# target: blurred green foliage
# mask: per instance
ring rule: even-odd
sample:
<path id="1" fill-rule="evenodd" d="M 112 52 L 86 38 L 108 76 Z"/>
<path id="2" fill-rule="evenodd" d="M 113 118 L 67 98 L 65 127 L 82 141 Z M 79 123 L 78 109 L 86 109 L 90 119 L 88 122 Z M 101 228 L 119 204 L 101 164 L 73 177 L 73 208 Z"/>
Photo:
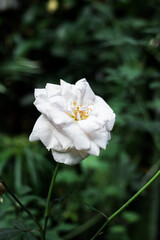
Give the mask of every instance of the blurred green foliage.
<path id="1" fill-rule="evenodd" d="M 37 87 L 44 87 L 47 82 L 59 84 L 59 79 L 74 83 L 81 78 L 86 77 L 95 93 L 103 97 L 114 110 L 117 116 L 111 140 L 105 151 L 98 157 L 91 156 L 76 167 L 61 166 L 54 191 L 54 209 L 49 224 L 47 240 L 89 239 L 107 218 L 130 197 L 153 175 L 160 165 L 160 44 L 160 0 L 151 1 L 111 0 L 83 0 L 79 1 L 67 0 L 59 0 L 57 5 L 51 6 L 48 1 L 36 0 L 22 1 L 6 0 L 6 5 L 0 4 L 0 109 L 1 114 L 0 123 L 0 173 L 10 188 L 42 223 L 44 212 L 45 202 L 51 176 L 55 166 L 52 157 L 40 143 L 29 143 L 28 137 L 39 114 L 33 106 L 33 90 Z M 160 190 L 159 183 L 155 182 L 152 186 L 109 225 L 98 239 L 115 240 L 158 240 L 160 236 L 159 224 L 160 220 Z M 9 239 L 11 235 L 16 240 L 30 240 L 39 239 L 37 228 L 29 217 L 20 208 L 7 193 L 3 197 L 4 202 L 0 206 L 0 228 L 7 228 L 7 237 L 3 238 L 5 234 L 1 231 L 0 240 Z"/>

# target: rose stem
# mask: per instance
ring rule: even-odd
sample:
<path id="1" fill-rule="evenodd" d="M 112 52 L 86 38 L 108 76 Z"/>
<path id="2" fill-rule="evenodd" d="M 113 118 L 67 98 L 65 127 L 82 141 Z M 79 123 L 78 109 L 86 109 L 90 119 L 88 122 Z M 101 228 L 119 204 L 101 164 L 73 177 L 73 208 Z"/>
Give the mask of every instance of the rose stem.
<path id="1" fill-rule="evenodd" d="M 95 240 L 99 235 L 102 231 L 112 219 L 113 219 L 123 210 L 134 200 L 150 185 L 160 174 L 160 169 L 144 186 L 132 197 L 114 213 L 113 213 L 101 227 L 97 232 L 90 240 Z"/>
<path id="2" fill-rule="evenodd" d="M 7 191 L 13 198 L 21 207 L 33 220 L 39 228 L 40 230 L 40 232 L 42 232 L 42 228 L 36 217 L 32 215 L 32 214 L 22 203 L 12 192 L 7 185 L 1 176 L 0 177 L 0 178 L 2 182 L 2 183 Z"/>
<path id="3" fill-rule="evenodd" d="M 59 167 L 59 163 L 57 163 L 56 167 L 53 174 L 49 189 L 48 193 L 46 206 L 45 213 L 44 217 L 45 217 L 43 232 L 42 236 L 42 240 L 45 240 L 46 231 L 47 227 L 48 220 L 50 216 L 52 208 L 51 203 L 50 205 L 51 199 L 51 198 L 53 190 L 54 182 L 55 182 Z"/>

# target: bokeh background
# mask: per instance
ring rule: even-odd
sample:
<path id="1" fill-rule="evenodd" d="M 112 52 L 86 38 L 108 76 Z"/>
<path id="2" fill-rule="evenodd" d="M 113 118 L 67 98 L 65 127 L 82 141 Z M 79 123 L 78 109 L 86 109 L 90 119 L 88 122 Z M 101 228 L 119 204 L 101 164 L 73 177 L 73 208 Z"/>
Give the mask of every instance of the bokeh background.
<path id="1" fill-rule="evenodd" d="M 115 211 L 149 180 L 159 168 L 160 164 L 160 26 L 160 0 L 137 1 L 127 0 L 23 0 L 0 0 L 0 173 L 10 188 L 42 223 L 46 197 L 50 181 L 55 165 L 51 155 L 40 142 L 30 143 L 28 137 L 39 114 L 33 104 L 34 99 L 33 94 L 35 88 L 43 88 L 46 83 L 59 84 L 60 79 L 73 83 L 82 78 L 86 78 L 96 94 L 104 98 L 114 110 L 117 117 L 111 140 L 105 151 L 101 151 L 100 157 L 90 157 L 77 166 L 71 167 L 61 165 L 54 191 L 54 206 L 47 236 L 47 240 L 71 240 L 90 239 L 104 222 L 106 217 L 111 215 Z M 160 240 L 160 183 L 158 179 L 137 199 L 108 225 L 98 239 L 111 240 Z M 0 207 L 0 228 L 11 228 L 16 225 L 17 221 L 22 222 L 29 231 L 37 228 L 32 221 L 11 198 L 6 192 Z M 20 240 L 39 239 L 38 234 L 35 230 L 32 235 L 24 233 L 15 236 L 13 240 Z"/>

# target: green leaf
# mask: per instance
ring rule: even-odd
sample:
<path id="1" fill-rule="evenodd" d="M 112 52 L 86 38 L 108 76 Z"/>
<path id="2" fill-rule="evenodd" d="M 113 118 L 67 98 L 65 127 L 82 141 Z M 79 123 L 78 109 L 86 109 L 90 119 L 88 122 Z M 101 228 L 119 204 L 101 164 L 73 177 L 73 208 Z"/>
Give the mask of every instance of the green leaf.
<path id="1" fill-rule="evenodd" d="M 27 54 L 30 50 L 34 48 L 35 49 L 39 49 L 43 46 L 43 42 L 42 39 L 32 39 L 30 40 L 20 41 L 16 48 L 14 50 L 14 55 L 19 57 L 27 55 Z"/>
<path id="2" fill-rule="evenodd" d="M 134 223 L 140 220 L 140 216 L 136 213 L 131 211 L 127 211 L 122 214 L 123 219 L 124 219 L 129 223 Z"/>
<path id="3" fill-rule="evenodd" d="M 4 150 L 0 153 L 0 174 L 2 174 L 3 170 L 7 164 L 9 160 L 12 155 L 12 153 L 13 153 L 11 149 L 6 150 L 8 151 Z"/>
<path id="4" fill-rule="evenodd" d="M 29 232 L 25 232 L 23 236 L 23 240 L 36 240 L 35 236 L 31 233 Z"/>
<path id="5" fill-rule="evenodd" d="M 72 183 L 72 182 L 77 180 L 77 177 L 76 172 L 66 168 L 67 169 L 63 169 L 62 168 L 61 173 L 62 174 L 58 175 L 57 180 L 57 182 L 62 182 L 62 181 L 66 183 Z"/>
<path id="6" fill-rule="evenodd" d="M 113 226 L 110 228 L 110 232 L 118 234 L 123 234 L 127 231 L 126 230 L 125 226 L 121 225 L 115 225 L 117 226 Z"/>
<path id="7" fill-rule="evenodd" d="M 5 86 L 4 85 L 0 83 L 0 93 L 5 93 L 7 90 Z"/>
<path id="8" fill-rule="evenodd" d="M 12 228 L 1 228 L 0 231 L 0 239 L 2 240 L 6 240 L 10 239 L 16 235 L 22 232 L 21 230 Z"/>
<path id="9" fill-rule="evenodd" d="M 27 163 L 29 172 L 31 179 L 31 180 L 36 188 L 37 185 L 38 183 L 38 178 L 36 169 L 35 162 L 33 158 L 33 154 L 31 150 L 28 148 L 25 149 L 26 159 Z"/>
<path id="10" fill-rule="evenodd" d="M 52 239 L 58 240 L 62 240 L 62 239 L 55 230 L 56 229 L 49 231 L 47 231 L 47 235 L 46 233 L 47 237 L 46 239 L 49 240 L 54 240 Z"/>
<path id="11" fill-rule="evenodd" d="M 63 223 L 59 224 L 56 228 L 56 229 L 58 232 L 63 231 L 70 231 L 76 228 L 78 226 L 75 224 L 66 223 Z"/>
<path id="12" fill-rule="evenodd" d="M 22 186 L 22 159 L 20 155 L 17 155 L 15 161 L 15 166 L 14 170 L 15 178 L 15 185 L 17 190 L 20 190 Z"/>
<path id="13" fill-rule="evenodd" d="M 38 62 L 30 60 L 26 58 L 17 57 L 10 60 L 7 60 L 2 63 L 0 67 L 0 75 L 5 76 L 9 76 L 14 77 L 15 75 L 17 76 L 21 74 L 23 75 L 27 75 L 36 74 L 40 72 L 40 68 L 39 67 Z M 16 77 L 15 80 L 18 80 Z"/>
<path id="14" fill-rule="evenodd" d="M 13 223 L 16 228 L 23 231 L 27 231 L 27 230 L 23 223 L 16 220 L 14 220 L 14 223 Z"/>

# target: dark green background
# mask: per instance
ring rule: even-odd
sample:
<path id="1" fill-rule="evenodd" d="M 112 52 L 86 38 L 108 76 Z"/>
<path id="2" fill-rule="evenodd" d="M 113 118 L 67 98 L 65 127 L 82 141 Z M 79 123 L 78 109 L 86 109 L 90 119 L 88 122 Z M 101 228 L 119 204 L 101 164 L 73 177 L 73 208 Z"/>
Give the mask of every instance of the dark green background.
<path id="1" fill-rule="evenodd" d="M 104 222 L 105 218 L 102 213 L 109 216 L 126 201 L 150 179 L 159 168 L 160 164 L 160 43 L 160 0 L 154 0 L 139 1 L 125 0 L 59 0 L 58 8 L 53 11 L 47 9 L 47 1 L 31 0 L 16 1 L 2 0 L 0 4 L 0 172 L 10 188 L 21 200 L 42 222 L 44 213 L 45 201 L 50 181 L 55 165 L 51 155 L 41 143 L 30 143 L 28 137 L 39 114 L 33 104 L 34 99 L 33 94 L 35 88 L 44 87 L 47 82 L 58 84 L 60 79 L 73 83 L 82 78 L 86 78 L 96 94 L 104 98 L 116 113 L 116 123 L 112 133 L 112 138 L 106 150 L 101 152 L 99 157 L 91 156 L 76 167 L 61 165 L 54 191 L 55 202 L 47 236 L 47 240 L 84 239 L 88 240 Z M 158 179 L 149 188 L 112 222 L 108 226 L 99 238 L 103 240 L 160 240 L 160 183 Z M 29 230 L 37 229 L 32 221 L 12 200 L 6 193 L 3 197 L 4 201 L 0 206 L 0 228 L 16 226 L 15 220 L 22 221 Z M 23 240 L 35 239 L 30 234 L 21 234 L 14 237 L 15 240 Z M 38 233 L 34 231 L 34 237 L 39 240 Z M 4 1 L 6 7 L 2 6 Z"/>

